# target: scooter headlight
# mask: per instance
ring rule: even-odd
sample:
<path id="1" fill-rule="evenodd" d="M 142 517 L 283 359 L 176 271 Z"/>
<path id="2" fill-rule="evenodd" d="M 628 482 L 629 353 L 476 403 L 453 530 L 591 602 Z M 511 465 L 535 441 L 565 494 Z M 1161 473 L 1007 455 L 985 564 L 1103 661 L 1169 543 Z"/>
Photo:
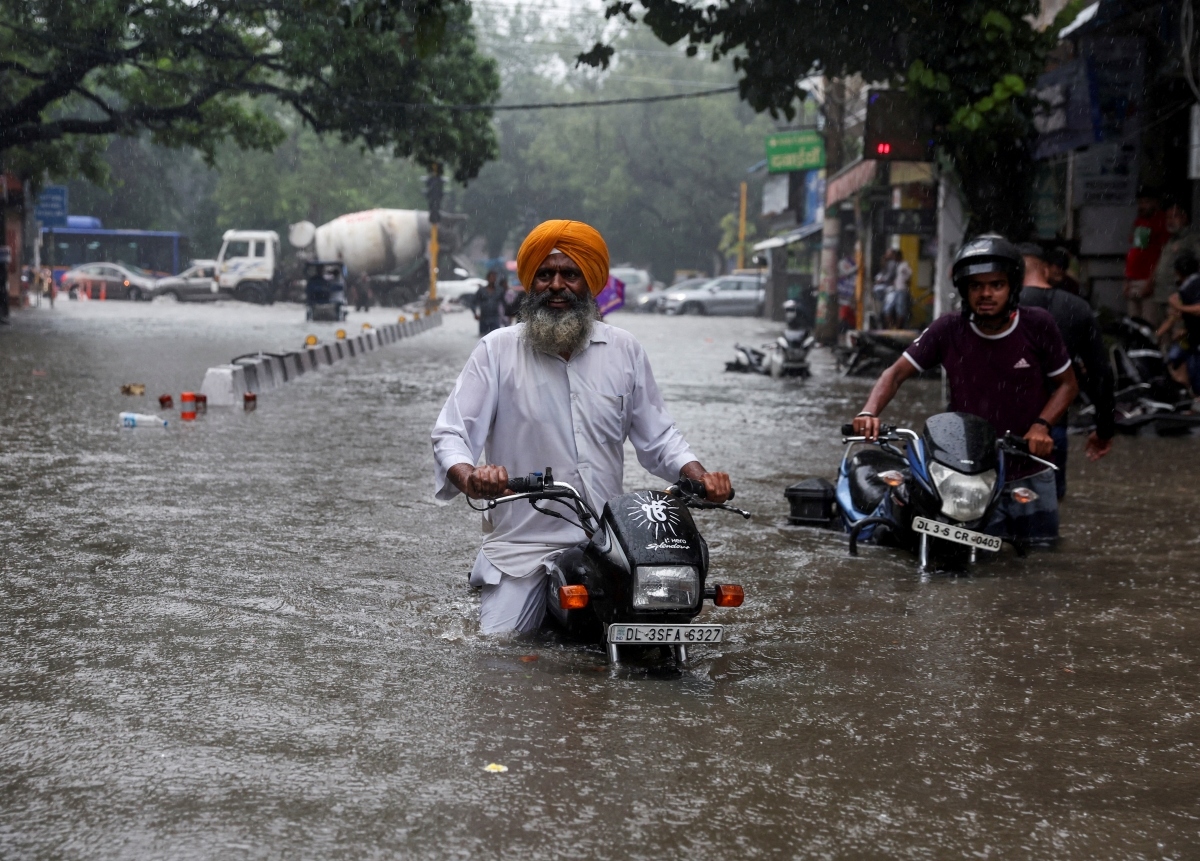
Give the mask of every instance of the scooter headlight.
<path id="1" fill-rule="evenodd" d="M 935 486 L 942 500 L 941 513 L 959 522 L 968 522 L 977 520 L 983 516 L 992 497 L 997 479 L 996 471 L 992 469 L 977 475 L 964 475 L 935 462 L 930 464 L 930 472 Z"/>
<path id="2" fill-rule="evenodd" d="M 695 607 L 699 603 L 700 594 L 698 570 L 690 566 L 638 566 L 635 571 L 633 598 L 633 607 L 640 609 L 683 609 Z"/>

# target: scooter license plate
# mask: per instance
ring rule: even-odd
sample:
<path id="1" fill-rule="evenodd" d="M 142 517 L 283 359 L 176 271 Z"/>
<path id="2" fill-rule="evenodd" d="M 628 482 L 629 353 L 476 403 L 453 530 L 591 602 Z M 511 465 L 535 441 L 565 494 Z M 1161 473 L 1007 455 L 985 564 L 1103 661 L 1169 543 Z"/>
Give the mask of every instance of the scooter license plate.
<path id="1" fill-rule="evenodd" d="M 1003 541 L 998 537 L 988 535 L 970 530 L 961 527 L 934 521 L 919 516 L 913 518 L 912 527 L 914 531 L 952 542 L 993 551 L 1000 551 Z"/>
<path id="2" fill-rule="evenodd" d="M 723 633 L 723 625 L 662 625 L 640 624 L 609 624 L 607 631 L 607 642 L 617 644 L 693 644 L 718 643 L 722 641 Z"/>

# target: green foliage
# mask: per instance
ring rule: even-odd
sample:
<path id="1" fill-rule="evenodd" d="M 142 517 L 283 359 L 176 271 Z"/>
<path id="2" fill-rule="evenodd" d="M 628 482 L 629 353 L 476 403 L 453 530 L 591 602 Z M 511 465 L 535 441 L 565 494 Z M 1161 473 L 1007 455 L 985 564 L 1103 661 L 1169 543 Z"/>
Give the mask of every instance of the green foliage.
<path id="1" fill-rule="evenodd" d="M 718 250 L 723 256 L 730 257 L 735 256 L 738 250 L 738 236 L 739 218 L 737 212 L 729 212 L 720 219 L 721 238 L 718 245 Z M 746 249 L 746 260 L 748 261 L 751 255 L 751 245 L 757 233 L 754 221 L 748 220 L 745 233 Z"/>
<path id="2" fill-rule="evenodd" d="M 0 159 L 37 180 L 45 169 L 56 175 L 103 179 L 102 147 L 87 140 L 110 135 L 131 137 L 146 133 L 155 145 L 196 148 L 212 165 L 222 144 L 231 141 L 241 148 L 272 149 L 288 134 L 270 105 L 285 105 L 312 130 L 426 162 L 444 161 L 462 181 L 474 176 L 496 150 L 488 112 L 428 110 L 426 104 L 491 103 L 499 92 L 494 65 L 476 53 L 469 8 L 462 0 L 23 0 L 0 0 Z"/>
<path id="3" fill-rule="evenodd" d="M 936 125 L 940 151 L 958 175 L 970 210 L 972 231 L 994 230 L 1020 238 L 1031 229 L 1030 195 L 1034 172 L 1031 148 L 1034 133 L 1032 119 L 1036 106 L 1030 87 L 1045 67 L 1046 54 L 1054 47 L 1057 32 L 1078 11 L 1072 3 L 1044 33 L 1030 27 L 1027 17 L 1037 11 L 1037 4 L 1026 0 L 974 0 L 959 5 L 952 33 L 931 31 L 913 35 L 912 50 L 919 57 L 900 81 L 917 98 Z"/>
<path id="4" fill-rule="evenodd" d="M 494 120 L 500 153 L 468 186 L 447 188 L 445 210 L 470 216 L 459 228 L 478 241 L 485 257 L 511 253 L 533 223 L 549 217 L 581 217 L 598 227 L 608 240 L 614 261 L 649 266 L 661 280 L 670 280 L 675 269 L 710 269 L 723 237 L 722 220 L 736 210 L 738 184 L 746 178 L 746 169 L 763 158 L 763 139 L 775 126 L 729 95 L 687 101 L 574 110 L 499 112 Z M 214 255 L 224 228 L 265 228 L 285 232 L 288 224 L 304 219 L 320 224 L 342 214 L 377 207 L 424 209 L 420 166 L 383 148 L 366 148 L 314 133 L 288 106 L 263 100 L 255 106 L 284 132 L 284 139 L 272 152 L 242 151 L 233 142 L 216 146 L 211 169 L 194 152 L 165 149 L 148 139 L 117 139 L 102 158 L 112 177 L 109 190 L 80 182 L 71 184 L 72 212 L 101 216 L 107 226 L 176 229 L 191 235 L 195 256 Z M 730 83 L 731 70 L 663 48 L 645 31 L 625 34 L 616 43 L 619 50 L 609 75 L 572 70 L 573 56 L 596 21 L 583 17 L 552 23 L 530 13 L 477 20 L 481 49 L 494 57 L 507 102 L 581 101 L 705 89 Z M 751 208 L 757 208 L 760 186 L 751 185 Z"/>
<path id="5" fill-rule="evenodd" d="M 1019 235 L 1029 227 L 1028 193 L 1032 179 L 1031 139 L 1034 102 L 1029 88 L 1042 70 L 1058 31 L 1082 9 L 1082 0 L 1073 0 L 1044 32 L 1038 32 L 1028 23 L 1040 8 L 1036 0 L 898 0 L 894 2 L 813 3 L 809 0 L 759 0 L 753 4 L 730 0 L 700 6 L 683 0 L 642 0 L 644 22 L 668 45 L 685 38 L 691 48 L 709 47 L 713 58 L 731 56 L 739 77 L 741 96 L 756 110 L 793 117 L 797 101 L 807 97 L 800 82 L 813 74 L 837 76 L 856 73 L 869 81 L 886 81 L 905 87 L 916 96 L 934 123 L 942 156 L 958 175 L 971 209 L 972 229 L 997 229 Z M 631 4 L 614 1 L 608 5 L 608 14 L 632 20 L 636 17 Z M 603 63 L 603 52 L 595 48 L 579 61 Z"/>
<path id="6" fill-rule="evenodd" d="M 490 257 L 518 244 L 529 227 L 546 218 L 579 218 L 592 224 L 604 234 L 614 261 L 648 266 L 660 280 L 669 281 L 676 269 L 710 269 L 722 236 L 721 219 L 737 207 L 737 191 L 748 167 L 764 158 L 763 139 L 775 126 L 729 95 L 701 99 L 577 110 L 498 113 L 500 157 L 452 201 L 458 210 L 470 215 L 469 229 L 484 238 Z M 682 50 L 665 50 L 644 29 L 627 32 L 617 38 L 615 60 L 608 75 L 569 72 L 578 40 L 587 33 L 588 19 L 568 21 L 561 31 L 550 31 L 542 20 L 517 18 L 481 26 L 481 45 L 498 56 L 507 101 L 526 102 L 607 99 L 711 88 L 731 83 L 730 68 L 688 58 Z"/>

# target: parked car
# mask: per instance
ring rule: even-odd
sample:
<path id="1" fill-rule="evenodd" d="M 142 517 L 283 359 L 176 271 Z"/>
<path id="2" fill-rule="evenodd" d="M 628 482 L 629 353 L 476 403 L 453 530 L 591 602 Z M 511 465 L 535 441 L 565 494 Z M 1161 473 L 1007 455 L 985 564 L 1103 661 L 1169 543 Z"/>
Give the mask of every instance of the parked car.
<path id="1" fill-rule="evenodd" d="M 715 278 L 689 289 L 670 289 L 666 291 L 665 312 L 669 314 L 732 315 L 744 315 L 753 316 L 761 313 L 765 299 L 765 288 L 762 280 L 756 276 L 742 275 L 733 275 Z"/>
<path id="2" fill-rule="evenodd" d="M 178 275 L 158 279 L 152 296 L 182 301 L 212 301 L 222 298 L 217 278 L 218 262 L 214 260 L 195 260 L 190 267 Z"/>
<path id="3" fill-rule="evenodd" d="M 653 292 L 643 294 L 632 307 L 634 311 L 650 313 L 664 313 L 666 309 L 667 294 L 672 291 L 688 291 L 696 288 L 713 280 L 707 277 L 695 277 L 681 280 L 667 289 L 657 289 Z"/>
<path id="4" fill-rule="evenodd" d="M 624 302 L 624 308 L 628 310 L 653 310 L 641 302 L 643 298 L 661 289 L 662 285 L 655 282 L 648 271 L 631 267 L 616 267 L 610 269 L 610 275 L 625 284 Z"/>
<path id="5" fill-rule="evenodd" d="M 93 299 L 126 299 L 134 301 L 147 300 L 153 295 L 157 278 L 139 267 L 126 264 L 102 262 L 84 264 L 67 271 L 62 277 L 61 288 L 74 296 L 81 292 Z"/>

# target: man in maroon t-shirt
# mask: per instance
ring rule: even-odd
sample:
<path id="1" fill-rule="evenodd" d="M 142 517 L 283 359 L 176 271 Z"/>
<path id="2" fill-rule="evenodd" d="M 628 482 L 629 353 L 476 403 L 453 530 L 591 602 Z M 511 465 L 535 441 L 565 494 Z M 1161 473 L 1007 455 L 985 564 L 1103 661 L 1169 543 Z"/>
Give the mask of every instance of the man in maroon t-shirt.
<path id="1" fill-rule="evenodd" d="M 972 413 L 988 420 L 1000 436 L 1010 432 L 1024 437 L 1032 454 L 1046 459 L 1054 449 L 1050 430 L 1061 418 L 1079 391 L 1071 360 L 1053 317 L 1043 309 L 1018 307 L 1025 263 L 1018 249 L 1002 237 L 987 234 L 965 244 L 953 266 L 953 279 L 963 298 L 964 312 L 944 315 L 934 322 L 877 381 L 862 412 L 853 421 L 855 433 L 871 439 L 878 437 L 881 413 L 907 379 L 939 364 L 944 368 L 950 389 L 949 410 Z M 1005 484 L 1031 487 L 1039 496 L 1033 504 L 1009 505 L 1012 493 L 1002 493 L 998 514 L 987 530 L 997 534 L 1018 535 L 1037 540 L 1054 540 L 1058 529 L 1057 499 L 1053 472 L 1016 458 Z M 1014 521 L 1025 520 L 1019 528 Z"/>

